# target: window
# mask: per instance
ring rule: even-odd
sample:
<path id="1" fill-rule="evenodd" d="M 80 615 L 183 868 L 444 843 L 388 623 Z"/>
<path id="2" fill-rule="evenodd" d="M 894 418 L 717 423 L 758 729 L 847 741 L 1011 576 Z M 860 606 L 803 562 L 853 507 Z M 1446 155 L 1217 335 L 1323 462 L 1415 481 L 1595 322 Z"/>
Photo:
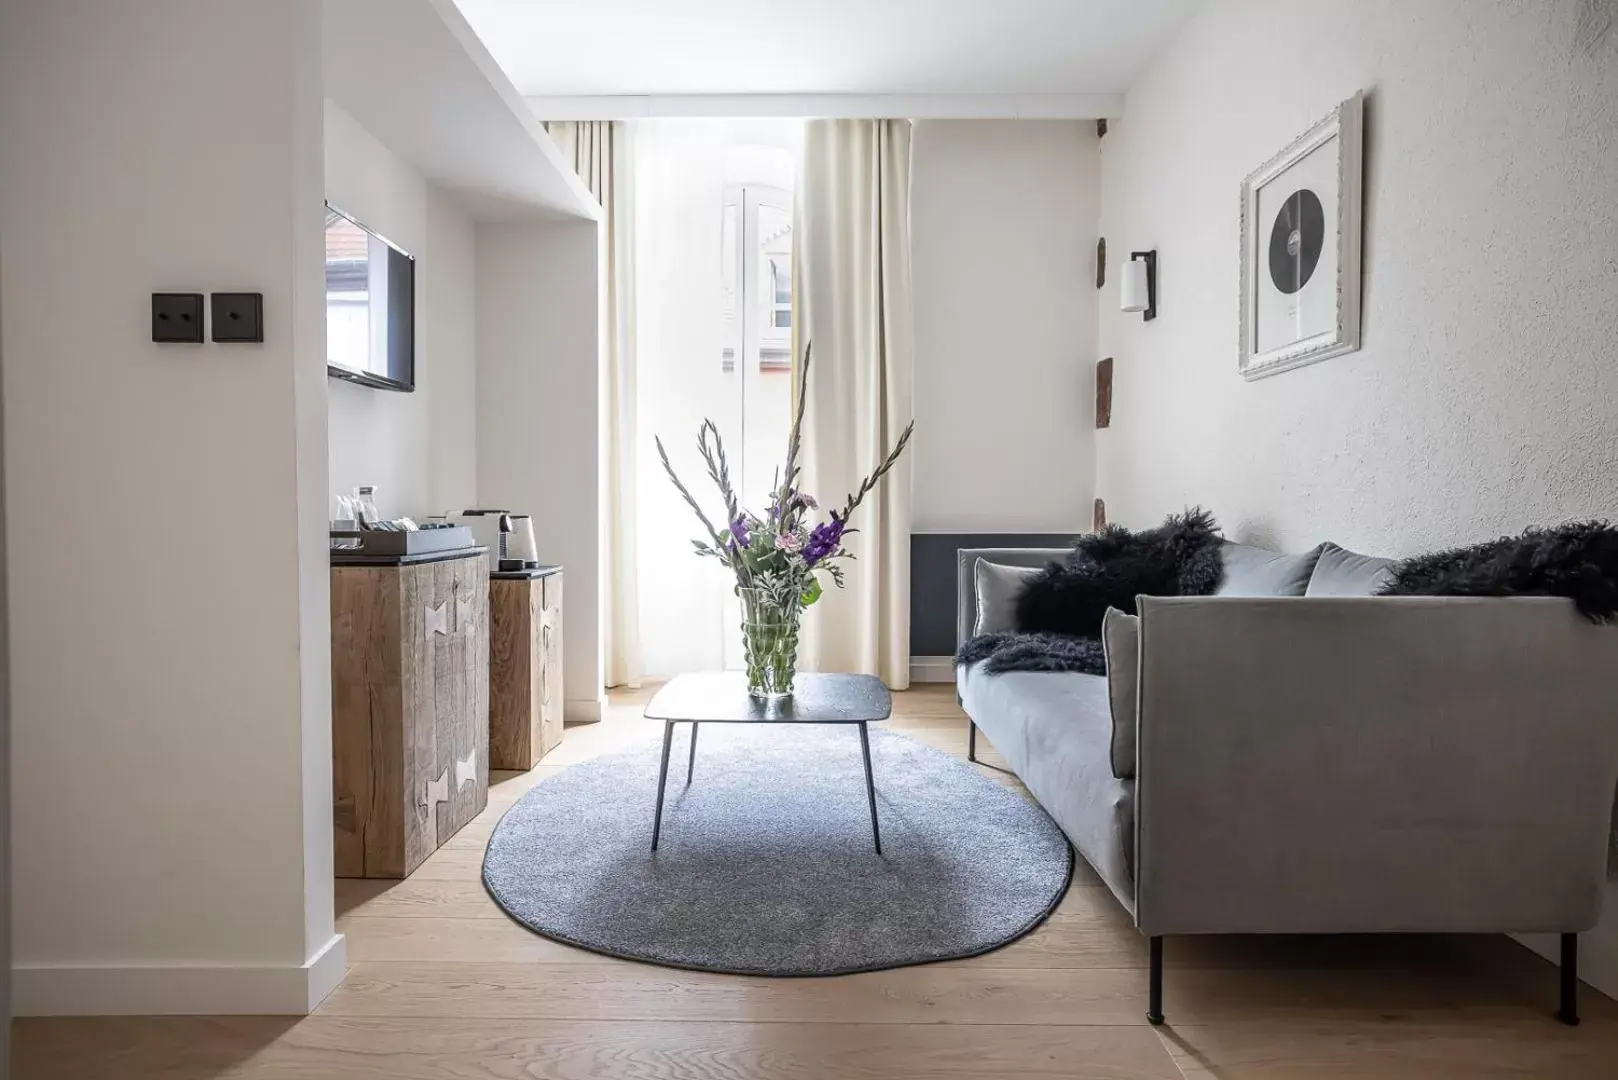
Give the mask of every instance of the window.
<path id="1" fill-rule="evenodd" d="M 756 354 L 757 371 L 789 371 L 791 367 L 792 295 L 792 212 L 790 192 L 764 185 L 733 185 L 727 189 L 721 222 L 721 281 L 724 333 L 721 362 L 724 372 L 734 372 L 737 353 Z"/>

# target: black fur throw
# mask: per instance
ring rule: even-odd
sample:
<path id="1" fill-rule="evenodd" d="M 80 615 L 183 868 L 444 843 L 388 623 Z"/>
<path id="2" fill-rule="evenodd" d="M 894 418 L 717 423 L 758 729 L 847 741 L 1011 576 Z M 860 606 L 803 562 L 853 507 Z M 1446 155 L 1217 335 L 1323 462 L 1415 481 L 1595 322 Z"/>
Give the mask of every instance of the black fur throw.
<path id="1" fill-rule="evenodd" d="M 1100 640 L 1074 637 L 1058 634 L 1007 632 L 979 635 L 963 644 L 956 657 L 957 663 L 969 665 L 986 660 L 983 670 L 991 675 L 1012 671 L 1073 672 L 1101 675 L 1107 670 Z"/>
<path id="2" fill-rule="evenodd" d="M 1593 622 L 1606 623 L 1618 618 L 1618 530 L 1604 521 L 1571 522 L 1549 529 L 1530 528 L 1519 536 L 1509 536 L 1481 544 L 1422 555 L 1398 562 L 1390 570 L 1390 580 L 1380 591 L 1381 595 L 1492 596 L 1539 595 L 1566 597 L 1573 600 L 1579 612 Z"/>
<path id="3" fill-rule="evenodd" d="M 1135 596 L 1203 595 L 1215 591 L 1222 579 L 1221 541 L 1212 515 L 1198 507 L 1172 516 L 1157 528 L 1134 532 L 1114 524 L 1079 539 L 1065 561 L 1048 566 L 1026 584 L 1016 604 L 1018 630 L 1030 633 L 1052 633 L 1091 638 L 1099 637 L 1102 619 L 1108 607 L 1135 614 Z"/>
<path id="4" fill-rule="evenodd" d="M 985 661 L 984 670 L 992 675 L 1012 671 L 1048 671 L 1105 674 L 1105 661 L 1099 639 L 1103 617 L 1109 607 L 1134 614 L 1137 596 L 1209 595 L 1223 581 L 1222 542 L 1212 515 L 1198 507 L 1168 518 L 1157 528 L 1135 532 L 1114 524 L 1080 538 L 1062 562 L 1050 564 L 1026 584 L 1016 603 L 1018 632 L 983 635 L 964 642 L 955 659 L 963 665 Z"/>

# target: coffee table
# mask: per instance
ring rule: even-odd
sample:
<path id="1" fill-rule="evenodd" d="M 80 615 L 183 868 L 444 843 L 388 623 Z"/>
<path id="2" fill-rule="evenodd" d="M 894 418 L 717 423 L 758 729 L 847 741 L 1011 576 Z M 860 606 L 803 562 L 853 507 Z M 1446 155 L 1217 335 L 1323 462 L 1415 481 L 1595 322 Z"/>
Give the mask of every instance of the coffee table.
<path id="1" fill-rule="evenodd" d="M 680 674 L 663 686 L 646 705 L 645 717 L 665 722 L 651 850 L 656 851 L 658 846 L 673 733 L 676 723 L 691 723 L 687 784 L 692 782 L 699 723 L 806 724 L 852 724 L 859 728 L 874 844 L 879 855 L 881 848 L 867 724 L 891 716 L 891 695 L 885 685 L 874 676 L 832 673 L 808 673 L 796 675 L 793 696 L 769 703 L 752 697 L 747 690 L 745 677 L 741 672 Z"/>

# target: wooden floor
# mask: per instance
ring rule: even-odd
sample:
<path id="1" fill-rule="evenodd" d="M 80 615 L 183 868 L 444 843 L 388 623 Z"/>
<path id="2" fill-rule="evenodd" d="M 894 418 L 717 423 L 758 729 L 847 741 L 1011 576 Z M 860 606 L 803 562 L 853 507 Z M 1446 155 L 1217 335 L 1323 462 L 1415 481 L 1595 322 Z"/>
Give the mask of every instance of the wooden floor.
<path id="1" fill-rule="evenodd" d="M 1144 1022 L 1144 945 L 1108 891 L 1083 868 L 1049 923 L 1005 949 L 971 960 L 836 978 L 779 980 L 681 972 L 597 956 L 537 937 L 504 917 L 480 884 L 481 853 L 496 819 L 534 782 L 644 732 L 643 695 L 621 695 L 600 725 L 569 729 L 564 744 L 531 773 L 497 775 L 488 810 L 403 883 L 338 882 L 337 908 L 352 967 L 345 982 L 311 1018 L 31 1019 L 15 1024 L 14 1075 L 20 1080 L 263 1078 L 267 1080 L 429 1080 L 588 1078 L 727 1080 L 992 1080 L 999 1077 L 1200 1080 L 1474 1078 L 1618 1078 L 1618 1005 L 1587 990 L 1584 1026 L 1571 1030 L 1554 1021 L 1554 968 L 1505 938 L 1168 939 L 1165 1028 L 1153 1029 Z M 949 686 L 897 694 L 894 728 L 964 757 L 965 723 Z"/>

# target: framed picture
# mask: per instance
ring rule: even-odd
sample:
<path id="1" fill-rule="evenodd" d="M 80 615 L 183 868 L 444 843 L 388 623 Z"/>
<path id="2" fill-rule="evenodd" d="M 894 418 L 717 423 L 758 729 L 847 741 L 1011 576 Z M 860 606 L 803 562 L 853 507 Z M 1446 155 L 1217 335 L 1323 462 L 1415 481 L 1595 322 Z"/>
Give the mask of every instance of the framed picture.
<path id="1" fill-rule="evenodd" d="M 1246 379 L 1257 379 L 1356 350 L 1360 345 L 1363 135 L 1363 95 L 1358 92 L 1243 181 L 1241 196 L 1241 336 L 1239 370 Z"/>

